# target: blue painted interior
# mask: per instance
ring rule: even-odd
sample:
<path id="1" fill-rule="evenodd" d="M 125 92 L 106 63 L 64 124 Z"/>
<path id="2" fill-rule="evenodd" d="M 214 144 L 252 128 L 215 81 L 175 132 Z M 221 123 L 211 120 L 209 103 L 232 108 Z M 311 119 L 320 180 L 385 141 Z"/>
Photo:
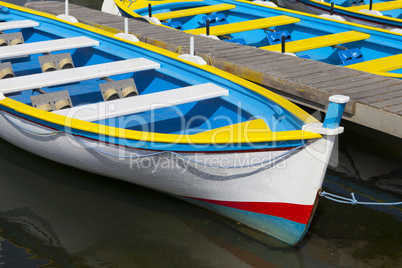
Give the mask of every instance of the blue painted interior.
<path id="1" fill-rule="evenodd" d="M 357 27 L 345 24 L 340 24 L 336 22 L 320 20 L 316 18 L 260 6 L 252 5 L 231 0 L 225 0 L 224 3 L 237 5 L 234 9 L 212 13 L 212 15 L 220 14 L 224 14 L 228 23 L 233 23 L 237 22 L 283 15 L 300 18 L 302 20 L 298 23 L 284 25 L 270 28 L 276 31 L 287 31 L 290 33 L 292 41 L 301 40 L 317 36 L 354 30 L 365 32 L 371 35 L 370 40 L 357 41 L 339 45 L 347 49 L 359 49 L 362 53 L 362 57 L 365 61 L 382 57 L 402 53 L 398 44 L 399 42 L 395 36 Z M 330 47 L 321 48 L 295 53 L 298 56 L 335 65 L 343 66 L 344 64 L 338 55 L 339 49 Z M 267 33 L 262 29 L 236 33 L 220 37 L 222 40 L 239 39 L 244 39 L 240 44 L 245 44 L 258 47 L 270 45 L 266 36 Z M 203 19 L 204 15 L 199 15 L 167 20 L 167 22 L 179 22 L 182 26 L 182 30 L 187 30 L 206 27 Z M 196 2 L 169 3 L 155 6 L 153 8 L 156 12 L 163 9 L 174 10 L 201 6 Z M 402 9 L 398 10 L 382 12 L 386 16 L 402 16 Z M 353 0 L 335 0 L 334 3 L 343 6 L 350 6 Z M 211 0 L 203 1 L 203 5 L 211 5 L 222 4 L 222 1 Z M 147 9 L 132 10 L 142 15 L 146 15 Z M 361 1 L 356 4 L 369 4 L 369 0 Z"/>
<path id="2" fill-rule="evenodd" d="M 21 31 L 26 43 L 43 41 L 83 35 L 101 41 L 98 47 L 73 49 L 54 52 L 51 54 L 70 53 L 76 68 L 119 60 L 142 57 L 155 61 L 161 64 L 161 69 L 131 73 L 109 77 L 116 81 L 122 79 L 133 78 L 140 95 L 150 94 L 172 89 L 211 82 L 229 90 L 229 96 L 184 104 L 174 107 L 128 115 L 104 121 L 97 123 L 136 130 L 175 134 L 193 134 L 258 118 L 263 119 L 272 131 L 279 131 L 300 130 L 303 124 L 301 120 L 272 101 L 231 81 L 189 65 L 175 61 L 160 54 L 88 32 L 84 30 L 71 27 L 58 22 L 46 23 L 48 19 L 18 12 L 8 14 L 18 19 L 31 19 L 41 23 L 40 27 L 33 29 L 25 29 Z M 81 82 L 42 88 L 42 90 L 48 93 L 64 90 L 68 90 L 74 107 L 104 101 L 98 84 L 107 82 L 101 78 Z M 38 58 L 41 54 L 37 54 L 22 58 L 7 60 L 11 63 L 16 76 L 42 73 Z M 277 143 L 243 144 L 235 144 L 230 147 L 234 150 L 244 150 L 252 148 L 264 148 L 296 146 L 301 145 L 304 141 L 286 141 Z M 98 137 L 92 133 L 85 133 L 72 129 L 75 134 L 92 136 L 97 139 L 104 139 L 109 143 L 111 139 L 124 145 L 149 147 L 165 146 L 162 144 L 150 144 L 146 142 L 134 142 L 123 140 L 107 137 Z M 30 96 L 41 94 L 36 91 L 29 90 L 6 95 L 9 97 L 26 104 L 31 105 Z M 188 145 L 174 145 L 175 150 L 188 150 Z M 199 149 L 216 150 L 213 146 L 203 145 Z M 29 119 L 49 126 L 48 122 L 43 122 L 35 118 Z M 54 128 L 60 128 L 60 126 L 50 124 Z"/>

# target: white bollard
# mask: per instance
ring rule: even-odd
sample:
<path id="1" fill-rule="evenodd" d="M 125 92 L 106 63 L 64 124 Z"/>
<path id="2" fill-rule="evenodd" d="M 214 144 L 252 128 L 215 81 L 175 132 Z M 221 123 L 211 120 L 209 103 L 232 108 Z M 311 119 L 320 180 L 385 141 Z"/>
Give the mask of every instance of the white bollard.
<path id="1" fill-rule="evenodd" d="M 69 3 L 68 0 L 65 0 L 65 14 L 68 18 L 69 14 L 67 13 L 69 12 L 68 7 Z"/>
<path id="2" fill-rule="evenodd" d="M 194 38 L 192 35 L 190 38 L 190 56 L 193 57 L 194 55 Z"/>

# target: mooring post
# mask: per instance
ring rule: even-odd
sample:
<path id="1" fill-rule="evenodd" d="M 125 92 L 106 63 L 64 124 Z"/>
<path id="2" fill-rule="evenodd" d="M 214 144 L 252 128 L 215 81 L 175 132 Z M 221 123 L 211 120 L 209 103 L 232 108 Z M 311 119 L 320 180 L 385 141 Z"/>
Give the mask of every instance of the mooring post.
<path id="1" fill-rule="evenodd" d="M 152 6 L 149 2 L 148 7 L 148 15 L 150 19 L 152 16 Z"/>
<path id="2" fill-rule="evenodd" d="M 194 55 L 194 38 L 192 35 L 190 38 L 190 56 L 193 57 Z"/>
<path id="3" fill-rule="evenodd" d="M 65 0 L 65 14 L 68 18 L 69 14 L 68 15 L 69 12 L 68 7 L 69 3 L 68 0 Z"/>
<path id="4" fill-rule="evenodd" d="M 284 34 L 282 34 L 281 39 L 281 53 L 285 53 L 285 38 L 286 38 Z"/>
<path id="5" fill-rule="evenodd" d="M 209 28 L 210 24 L 209 26 L 210 23 L 208 19 L 206 21 L 206 35 L 208 36 L 210 33 L 210 29 Z"/>

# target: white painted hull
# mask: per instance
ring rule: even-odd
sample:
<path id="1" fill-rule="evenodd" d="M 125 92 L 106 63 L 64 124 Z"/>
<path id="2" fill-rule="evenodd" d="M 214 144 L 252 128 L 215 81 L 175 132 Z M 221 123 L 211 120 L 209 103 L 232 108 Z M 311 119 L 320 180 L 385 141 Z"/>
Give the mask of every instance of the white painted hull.
<path id="1" fill-rule="evenodd" d="M 1 127 L 0 135 L 3 139 L 30 152 L 57 162 L 98 174 L 126 181 L 167 193 L 208 208 L 219 213 L 242 222 L 291 244 L 297 243 L 302 237 L 309 223 L 309 219 L 316 203 L 317 193 L 321 187 L 329 158 L 333 145 L 333 139 L 321 139 L 311 142 L 302 149 L 237 153 L 182 153 L 178 154 L 167 152 L 162 153 L 153 151 L 119 147 L 73 136 L 64 132 L 59 132 L 50 134 L 53 130 L 1 111 L 0 120 Z M 251 216 L 249 222 L 237 213 L 238 204 L 265 204 L 270 203 L 290 206 L 290 210 L 283 212 L 283 218 L 276 215 L 269 215 L 278 218 L 280 224 L 287 222 L 293 226 L 294 215 L 285 215 L 295 213 L 293 205 L 302 206 L 304 210 L 311 211 L 305 215 L 299 215 L 303 220 L 297 223 L 298 235 L 281 234 L 276 231 L 267 230 Z M 225 205 L 235 201 L 236 206 L 228 209 Z M 27 131 L 36 132 L 44 135 L 33 134 Z M 278 158 L 271 162 L 268 160 Z"/>

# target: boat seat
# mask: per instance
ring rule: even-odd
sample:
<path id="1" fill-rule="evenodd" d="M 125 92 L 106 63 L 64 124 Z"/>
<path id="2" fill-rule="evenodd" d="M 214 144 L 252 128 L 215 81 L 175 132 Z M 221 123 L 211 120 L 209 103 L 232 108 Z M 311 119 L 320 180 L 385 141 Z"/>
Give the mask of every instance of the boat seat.
<path id="1" fill-rule="evenodd" d="M 305 39 L 295 41 L 287 42 L 285 48 L 286 52 L 293 53 L 324 47 L 341 44 L 368 39 L 370 35 L 365 33 L 354 31 L 349 31 L 347 32 L 337 33 Z M 261 49 L 280 52 L 281 50 L 281 44 L 274 45 L 261 47 Z"/>
<path id="2" fill-rule="evenodd" d="M 62 53 L 60 54 L 52 54 L 41 56 L 38 57 L 42 71 L 44 72 L 60 70 L 65 69 L 74 68 L 74 65 L 70 53 Z"/>
<path id="3" fill-rule="evenodd" d="M 215 26 L 210 26 L 210 34 L 217 36 L 229 34 L 234 33 L 266 28 L 283 25 L 296 23 L 300 21 L 300 19 L 284 15 L 278 16 L 258 19 L 246 21 Z M 187 30 L 184 32 L 197 35 L 206 33 L 206 28 L 196 28 L 198 29 Z"/>
<path id="4" fill-rule="evenodd" d="M 346 66 L 348 68 L 349 68 L 362 71 L 371 72 L 386 72 L 402 68 L 402 54 L 396 54 L 398 55 L 394 55 L 377 59 L 371 60 Z"/>
<path id="5" fill-rule="evenodd" d="M 49 72 L 27 75 L 8 79 L 0 80 L 0 92 L 4 94 L 29 90 L 77 82 L 87 80 L 112 76 L 121 74 L 160 68 L 160 64 L 156 62 L 143 58 L 135 58 L 133 59 L 123 60 L 112 62 L 62 70 L 53 72 Z"/>
<path id="6" fill-rule="evenodd" d="M 174 21 L 170 22 L 162 23 L 164 25 L 175 29 L 182 30 L 183 28 L 183 27 L 180 21 Z"/>
<path id="7" fill-rule="evenodd" d="M 81 48 L 85 47 L 98 46 L 99 42 L 95 40 L 91 39 L 87 37 L 81 36 L 82 37 L 77 37 L 61 39 L 46 41 L 29 43 L 25 43 L 18 46 L 14 46 L 4 47 L 0 48 L 0 60 L 21 57 L 41 53 L 46 53 L 56 51 L 71 49 Z"/>
<path id="8" fill-rule="evenodd" d="M 398 0 L 396 1 L 392 1 L 377 3 L 373 3 L 372 8 L 372 10 L 383 11 L 398 9 L 402 8 L 402 1 Z M 368 4 L 366 5 L 360 5 L 348 7 L 345 8 L 348 10 L 355 11 L 357 12 L 363 9 L 365 9 L 369 10 L 369 6 Z"/>
<path id="9" fill-rule="evenodd" d="M 1 22 L 0 25 L 0 31 L 10 30 L 17 29 L 28 28 L 35 27 L 39 26 L 39 23 L 31 20 L 22 20 L 18 21 L 13 21 Z"/>
<path id="10" fill-rule="evenodd" d="M 3 62 L 5 63 L 0 63 L 0 79 L 4 79 L 14 77 L 15 75 L 12 66 L 10 62 Z"/>
<path id="11" fill-rule="evenodd" d="M 24 39 L 21 32 L 17 32 L 15 33 L 4 33 L 0 34 L 0 47 L 12 45 L 12 46 L 17 45 L 23 44 L 24 43 Z"/>
<path id="12" fill-rule="evenodd" d="M 287 42 L 291 41 L 291 34 L 286 30 L 282 31 L 270 32 L 266 33 L 266 35 L 267 39 L 271 46 L 272 45 L 281 44 L 282 40 L 282 36 L 285 36 L 285 41 Z"/>
<path id="13" fill-rule="evenodd" d="M 365 61 L 365 60 L 362 53 L 359 48 L 353 48 L 351 49 L 343 50 L 339 50 L 338 53 L 338 55 L 341 61 L 344 66 L 350 65 L 358 63 Z"/>
<path id="14" fill-rule="evenodd" d="M 47 111 L 51 111 L 64 109 L 73 107 L 72 106 L 72 104 L 71 99 L 68 90 L 65 90 L 61 91 L 36 95 L 30 96 L 31 102 L 33 107 L 43 110 Z"/>
<path id="15" fill-rule="evenodd" d="M 168 12 L 155 14 L 152 16 L 158 18 L 160 21 L 170 19 L 178 18 L 197 15 L 204 14 L 208 14 L 214 12 L 223 11 L 233 9 L 237 6 L 234 5 L 226 4 L 220 4 L 216 5 L 213 5 L 195 8 L 186 9 L 182 10 Z"/>
<path id="16" fill-rule="evenodd" d="M 244 38 L 234 38 L 236 39 L 231 39 L 225 40 L 225 41 L 238 44 L 243 45 L 247 45 L 247 44 Z"/>
<path id="17" fill-rule="evenodd" d="M 54 113 L 86 121 L 95 121 L 126 115 L 148 111 L 182 104 L 214 98 L 225 96 L 229 94 L 228 90 L 211 83 L 197 85 L 168 90 L 160 92 L 147 94 L 129 98 L 111 100 L 111 101 L 79 106 L 70 109 L 66 109 L 52 112 Z M 108 107 L 113 107 L 109 111 Z"/>
<path id="18" fill-rule="evenodd" d="M 102 93 L 102 95 L 105 101 L 110 101 L 116 99 L 130 97 L 138 95 L 138 91 L 135 84 L 134 80 L 131 78 L 130 79 L 126 79 L 117 81 L 111 81 L 107 83 L 99 84 L 100 89 Z"/>
<path id="19" fill-rule="evenodd" d="M 226 17 L 223 13 L 214 13 L 216 14 L 207 15 L 202 17 L 203 22 L 206 26 L 207 21 L 209 21 L 210 25 L 210 26 L 214 26 L 219 25 L 226 24 L 228 23 Z"/>

